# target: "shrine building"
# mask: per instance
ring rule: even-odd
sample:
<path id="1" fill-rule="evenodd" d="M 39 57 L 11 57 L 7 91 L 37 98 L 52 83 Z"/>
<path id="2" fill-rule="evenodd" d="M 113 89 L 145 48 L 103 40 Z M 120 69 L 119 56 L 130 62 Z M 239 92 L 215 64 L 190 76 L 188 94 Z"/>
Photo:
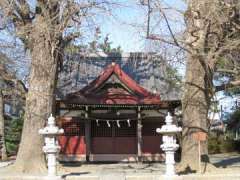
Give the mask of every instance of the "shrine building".
<path id="1" fill-rule="evenodd" d="M 168 111 L 174 113 L 175 108 L 180 106 L 180 100 L 162 100 L 159 94 L 150 92 L 142 87 L 123 71 L 117 63 L 112 63 L 106 67 L 104 71 L 93 81 L 78 91 L 67 94 L 63 99 L 57 100 L 58 125 L 64 129 L 64 135 L 59 137 L 59 144 L 61 147 L 60 156 L 60 160 L 65 161 L 122 161 L 126 162 L 139 161 L 161 161 L 164 157 L 160 147 L 162 139 L 161 135 L 156 133 L 156 128 L 160 128 L 164 123 L 164 119 Z"/>

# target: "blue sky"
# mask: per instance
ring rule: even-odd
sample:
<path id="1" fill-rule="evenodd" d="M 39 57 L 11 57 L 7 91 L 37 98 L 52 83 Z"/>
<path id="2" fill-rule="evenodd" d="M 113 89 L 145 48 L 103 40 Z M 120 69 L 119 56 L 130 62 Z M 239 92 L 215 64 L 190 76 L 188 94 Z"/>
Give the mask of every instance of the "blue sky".
<path id="1" fill-rule="evenodd" d="M 103 36 L 104 37 L 108 34 L 113 47 L 121 46 L 122 50 L 126 52 L 143 51 L 146 45 L 146 38 L 145 40 L 146 32 L 146 28 L 147 12 L 146 7 L 139 4 L 140 0 L 115 0 L 113 1 L 120 4 L 117 6 L 112 8 L 112 15 L 102 16 L 95 18 L 98 22 Z M 178 9 L 182 10 L 187 9 L 185 5 L 184 0 L 159 0 L 162 4 L 162 6 L 167 6 Z M 35 6 L 35 0 L 29 0 L 31 6 Z M 161 29 L 166 32 L 163 28 L 165 27 L 157 27 L 154 29 L 158 31 Z M 174 24 L 172 24 L 172 27 L 177 29 L 181 26 Z M 152 21 L 156 21 L 156 19 L 152 19 Z M 6 38 L 7 36 L 3 37 Z"/>
<path id="2" fill-rule="evenodd" d="M 127 52 L 132 51 L 143 51 L 145 47 L 146 41 L 145 37 L 146 35 L 146 22 L 147 18 L 146 13 L 146 7 L 140 6 L 139 5 L 137 0 L 119 0 L 119 3 L 124 6 L 114 9 L 113 14 L 115 16 L 109 16 L 101 19 L 100 27 L 103 35 L 109 34 L 110 40 L 113 44 L 114 48 L 120 45 L 123 50 Z M 177 9 L 183 10 L 186 9 L 185 3 L 181 0 L 163 0 L 162 3 Z M 172 24 L 172 28 L 179 29 L 179 26 L 175 24 Z M 160 31 L 157 26 L 155 31 Z M 152 21 L 156 21 L 153 18 Z M 180 17 L 176 17 L 176 19 Z M 164 31 L 166 32 L 166 28 Z"/>
<path id="3" fill-rule="evenodd" d="M 119 1 L 123 6 L 115 8 L 112 12 L 112 15 L 102 17 L 98 20 L 102 34 L 102 36 L 106 36 L 108 34 L 113 47 L 121 46 L 121 48 L 125 51 L 139 51 L 144 48 L 143 47 L 144 42 L 143 33 L 139 33 L 142 31 L 135 25 L 139 24 L 144 24 L 144 9 L 141 9 L 137 7 L 135 3 L 129 3 L 129 1 Z"/>

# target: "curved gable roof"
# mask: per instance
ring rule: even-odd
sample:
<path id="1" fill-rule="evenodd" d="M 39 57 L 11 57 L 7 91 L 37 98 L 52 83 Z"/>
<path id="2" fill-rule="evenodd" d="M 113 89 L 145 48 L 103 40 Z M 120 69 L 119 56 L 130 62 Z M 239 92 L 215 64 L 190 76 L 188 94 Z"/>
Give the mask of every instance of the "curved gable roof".
<path id="1" fill-rule="evenodd" d="M 122 70 L 118 64 L 113 63 L 107 67 L 99 76 L 88 85 L 81 89 L 82 90 L 67 95 L 66 98 L 67 101 L 82 104 L 159 104 L 161 103 L 160 99 L 160 95 L 151 93 L 142 87 L 138 84 Z M 114 88 L 116 82 L 115 78 L 116 76 L 122 87 Z M 105 90 L 101 89 L 109 82 L 113 85 L 113 87 L 105 87 Z"/>

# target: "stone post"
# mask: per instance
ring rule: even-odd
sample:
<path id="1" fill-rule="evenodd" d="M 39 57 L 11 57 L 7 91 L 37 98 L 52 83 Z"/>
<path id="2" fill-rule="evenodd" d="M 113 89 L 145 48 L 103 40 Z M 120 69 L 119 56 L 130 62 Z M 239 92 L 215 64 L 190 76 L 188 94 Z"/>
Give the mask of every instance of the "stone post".
<path id="1" fill-rule="evenodd" d="M 159 133 L 163 134 L 163 144 L 160 146 L 165 153 L 166 155 L 166 161 L 165 159 L 166 168 L 165 175 L 168 176 L 172 176 L 176 175 L 175 170 L 175 166 L 174 168 L 175 163 L 174 156 L 175 151 L 179 148 L 179 146 L 176 142 L 176 134 L 182 131 L 182 128 L 177 126 L 173 124 L 172 125 L 173 119 L 169 112 L 165 119 L 166 125 L 164 125 L 160 128 L 157 128 L 156 132 Z"/>
<path id="2" fill-rule="evenodd" d="M 55 123 L 55 118 L 51 115 L 48 119 L 47 126 L 42 129 L 39 130 L 39 134 L 43 135 L 44 137 L 44 141 L 45 143 L 43 147 L 43 152 L 46 154 L 48 171 L 48 178 L 51 179 L 59 179 L 57 176 L 56 167 L 57 163 L 56 162 L 57 155 L 60 149 L 60 147 L 56 139 L 57 136 L 64 133 L 64 130 L 57 127 Z"/>

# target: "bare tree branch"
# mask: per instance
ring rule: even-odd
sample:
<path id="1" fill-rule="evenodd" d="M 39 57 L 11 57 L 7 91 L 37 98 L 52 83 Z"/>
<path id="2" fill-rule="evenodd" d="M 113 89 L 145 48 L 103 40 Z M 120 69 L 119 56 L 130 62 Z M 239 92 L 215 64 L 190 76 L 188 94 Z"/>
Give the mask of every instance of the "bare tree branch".
<path id="1" fill-rule="evenodd" d="M 227 90 L 227 89 L 235 87 L 239 87 L 240 85 L 240 80 L 235 80 L 237 81 L 232 81 L 226 84 L 224 84 L 217 86 L 214 87 L 216 93 L 217 92 Z"/>

